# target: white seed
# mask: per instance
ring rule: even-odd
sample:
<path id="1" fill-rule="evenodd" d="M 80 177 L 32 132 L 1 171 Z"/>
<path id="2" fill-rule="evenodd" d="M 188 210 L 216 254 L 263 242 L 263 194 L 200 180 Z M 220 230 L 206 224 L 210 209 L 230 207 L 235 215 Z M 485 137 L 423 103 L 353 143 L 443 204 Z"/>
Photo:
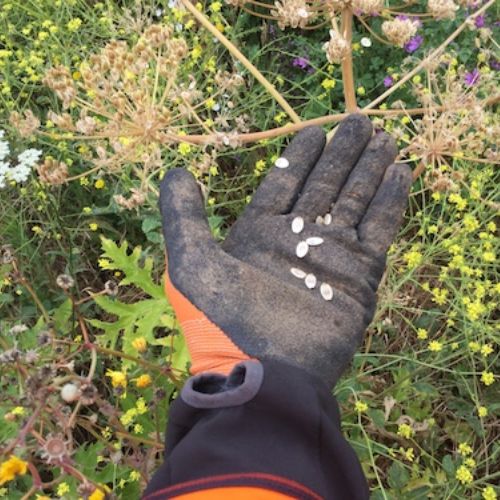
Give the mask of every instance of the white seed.
<path id="1" fill-rule="evenodd" d="M 331 286 L 327 283 L 322 283 L 320 287 L 320 292 L 323 298 L 324 299 L 328 301 L 332 300 L 333 296 L 333 290 Z"/>
<path id="2" fill-rule="evenodd" d="M 326 225 L 330 225 L 332 221 L 332 215 L 329 213 L 325 215 L 323 219 L 324 219 L 324 224 Z"/>
<path id="3" fill-rule="evenodd" d="M 310 237 L 306 239 L 306 243 L 310 246 L 316 246 L 320 245 L 324 242 L 323 238 L 319 237 Z"/>
<path id="4" fill-rule="evenodd" d="M 306 241 L 300 241 L 296 248 L 296 253 L 297 257 L 302 258 L 308 253 L 309 247 Z"/>
<path id="5" fill-rule="evenodd" d="M 314 274 L 307 274 L 307 276 L 305 278 L 305 283 L 308 289 L 314 289 L 317 283 L 317 279 Z"/>
<path id="6" fill-rule="evenodd" d="M 306 273 L 302 270 L 298 268 L 293 268 L 293 266 L 290 270 L 291 274 L 296 277 L 300 279 L 304 279 L 306 277 Z"/>
<path id="7" fill-rule="evenodd" d="M 323 225 L 324 221 L 323 217 L 319 216 L 318 215 L 316 219 L 315 222 L 315 223 L 319 225 Z"/>
<path id="8" fill-rule="evenodd" d="M 292 222 L 291 226 L 293 233 L 298 234 L 303 230 L 304 226 L 304 219 L 301 217 L 295 217 Z"/>
<path id="9" fill-rule="evenodd" d="M 279 168 L 286 168 L 289 166 L 289 162 L 286 158 L 282 157 L 281 157 L 277 159 L 275 163 L 275 166 Z"/>
<path id="10" fill-rule="evenodd" d="M 69 403 L 73 402 L 78 399 L 79 395 L 79 391 L 77 386 L 76 385 L 71 383 L 66 383 L 61 389 L 61 398 L 65 401 Z"/>

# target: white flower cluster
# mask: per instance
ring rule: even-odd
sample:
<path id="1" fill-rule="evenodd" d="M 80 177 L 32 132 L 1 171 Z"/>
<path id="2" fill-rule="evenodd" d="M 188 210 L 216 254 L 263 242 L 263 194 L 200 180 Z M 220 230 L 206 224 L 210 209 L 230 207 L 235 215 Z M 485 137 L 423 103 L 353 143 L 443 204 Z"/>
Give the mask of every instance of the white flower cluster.
<path id="1" fill-rule="evenodd" d="M 40 150 L 31 148 L 26 150 L 18 155 L 18 164 L 12 167 L 7 160 L 7 158 L 10 153 L 9 143 L 4 138 L 5 131 L 0 130 L 0 189 L 6 187 L 6 180 L 12 180 L 16 182 L 25 182 L 27 179 L 32 169 L 39 159 L 42 153 Z"/>

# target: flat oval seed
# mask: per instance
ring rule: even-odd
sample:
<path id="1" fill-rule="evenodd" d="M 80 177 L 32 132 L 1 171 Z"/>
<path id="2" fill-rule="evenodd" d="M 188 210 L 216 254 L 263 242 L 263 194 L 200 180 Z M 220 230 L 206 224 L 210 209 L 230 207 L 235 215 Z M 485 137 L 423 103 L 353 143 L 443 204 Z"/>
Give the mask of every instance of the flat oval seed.
<path id="1" fill-rule="evenodd" d="M 300 279 L 304 279 L 306 277 L 306 273 L 302 270 L 297 268 L 293 268 L 293 266 L 290 270 L 291 274 L 296 277 Z"/>
<path id="2" fill-rule="evenodd" d="M 308 244 L 304 241 L 300 241 L 296 248 L 296 253 L 297 257 L 302 258 L 308 253 L 309 248 Z"/>
<path id="3" fill-rule="evenodd" d="M 331 286 L 327 283 L 322 283 L 320 287 L 320 292 L 323 298 L 324 299 L 328 301 L 332 300 L 333 296 L 333 290 Z"/>
<path id="4" fill-rule="evenodd" d="M 323 219 L 325 225 L 330 225 L 332 221 L 332 215 L 329 213 L 325 215 Z"/>
<path id="5" fill-rule="evenodd" d="M 304 226 L 304 219 L 301 217 L 295 217 L 292 222 L 291 226 L 293 233 L 298 234 L 303 230 Z"/>
<path id="6" fill-rule="evenodd" d="M 289 162 L 286 158 L 282 157 L 281 157 L 277 159 L 275 163 L 275 166 L 279 168 L 286 168 L 289 166 Z"/>
<path id="7" fill-rule="evenodd" d="M 310 237 L 306 239 L 306 243 L 310 246 L 316 246 L 320 245 L 324 242 L 323 238 L 319 237 Z"/>
<path id="8" fill-rule="evenodd" d="M 315 223 L 319 225 L 323 225 L 324 221 L 323 217 L 319 216 L 318 215 L 316 219 L 315 222 Z"/>
<path id="9" fill-rule="evenodd" d="M 317 283 L 317 279 L 314 274 L 307 274 L 307 275 L 305 278 L 305 283 L 307 287 L 307 288 L 311 289 L 315 288 L 315 287 Z"/>

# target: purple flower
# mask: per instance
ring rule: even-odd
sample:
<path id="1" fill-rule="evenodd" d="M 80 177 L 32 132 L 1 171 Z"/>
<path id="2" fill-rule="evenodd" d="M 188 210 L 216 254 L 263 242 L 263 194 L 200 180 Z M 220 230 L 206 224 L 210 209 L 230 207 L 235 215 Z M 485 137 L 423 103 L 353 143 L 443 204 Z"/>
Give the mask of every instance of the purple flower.
<path id="1" fill-rule="evenodd" d="M 308 59 L 303 57 L 297 57 L 293 59 L 292 64 L 293 67 L 297 67 L 304 70 L 309 69 L 307 68 L 311 65 Z"/>
<path id="2" fill-rule="evenodd" d="M 467 72 L 465 75 L 464 79 L 465 83 L 469 86 L 473 86 L 474 85 L 479 81 L 480 75 L 478 68 L 474 68 L 472 72 Z"/>
<path id="3" fill-rule="evenodd" d="M 384 86 L 387 88 L 391 87 L 393 85 L 394 81 L 392 77 L 390 76 L 386 76 L 383 81 Z"/>
<path id="4" fill-rule="evenodd" d="M 409 16 L 405 15 L 400 15 L 396 16 L 396 19 L 401 20 L 406 20 L 410 19 Z"/>
<path id="5" fill-rule="evenodd" d="M 480 15 L 475 18 L 475 24 L 476 28 L 483 28 L 485 25 L 485 20 L 486 16 L 484 15 Z"/>
<path id="6" fill-rule="evenodd" d="M 492 59 L 491 59 L 489 63 L 491 68 L 492 69 L 496 71 L 500 70 L 500 61 L 494 58 Z"/>
<path id="7" fill-rule="evenodd" d="M 424 39 L 423 40 L 423 36 L 419 35 L 415 35 L 417 36 L 412 37 L 404 46 L 405 51 L 408 53 L 412 53 L 416 51 L 422 44 Z"/>

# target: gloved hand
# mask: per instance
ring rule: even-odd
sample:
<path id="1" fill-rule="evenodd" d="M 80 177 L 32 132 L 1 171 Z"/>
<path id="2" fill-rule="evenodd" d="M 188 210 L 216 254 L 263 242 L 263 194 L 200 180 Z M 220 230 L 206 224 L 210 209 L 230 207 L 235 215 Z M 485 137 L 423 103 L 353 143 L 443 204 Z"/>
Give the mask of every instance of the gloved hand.
<path id="1" fill-rule="evenodd" d="M 397 151 L 394 141 L 383 132 L 373 136 L 371 122 L 363 115 L 351 115 L 342 122 L 330 143 L 325 148 L 325 134 L 320 127 L 308 127 L 296 135 L 255 193 L 251 202 L 232 228 L 222 246 L 215 242 L 209 229 L 202 196 L 193 176 L 182 168 L 169 171 L 162 182 L 160 201 L 167 252 L 166 290 L 185 334 L 192 359 L 192 374 L 208 371 L 227 375 L 238 362 L 251 359 L 280 361 L 306 370 L 333 386 L 350 361 L 374 315 L 377 289 L 385 267 L 386 253 L 401 224 L 412 178 L 409 166 L 393 164 Z"/>

